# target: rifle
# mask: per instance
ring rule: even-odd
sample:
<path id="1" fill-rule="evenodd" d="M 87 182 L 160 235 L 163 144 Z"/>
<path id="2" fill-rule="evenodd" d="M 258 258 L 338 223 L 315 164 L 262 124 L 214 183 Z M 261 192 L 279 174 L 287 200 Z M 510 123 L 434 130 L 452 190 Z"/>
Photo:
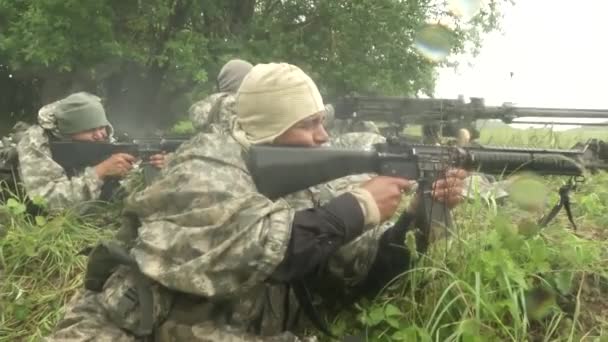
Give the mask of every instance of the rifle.
<path id="1" fill-rule="evenodd" d="M 158 170 L 153 167 L 147 162 L 152 155 L 164 152 L 174 152 L 186 139 L 147 138 L 149 139 L 134 139 L 130 142 L 120 142 L 116 143 L 98 142 L 64 141 L 50 141 L 50 149 L 54 160 L 65 169 L 69 177 L 80 171 L 86 167 L 95 166 L 110 157 L 111 155 L 119 153 L 126 153 L 139 158 L 143 161 L 142 167 L 146 184 L 148 184 L 158 175 Z"/>
<path id="2" fill-rule="evenodd" d="M 501 106 L 486 106 L 483 98 L 471 97 L 470 102 L 466 103 L 461 95 L 458 99 L 433 99 L 398 97 L 376 96 L 346 96 L 336 100 L 334 106 L 335 118 L 386 122 L 401 128 L 409 124 L 437 124 L 444 126 L 461 122 L 471 123 L 477 120 L 498 119 L 508 124 L 516 123 L 531 124 L 569 124 L 593 126 L 608 126 L 608 109 L 543 108 L 539 107 L 516 107 L 511 103 L 505 103 Z M 605 122 L 597 123 L 571 122 L 556 122 L 555 118 L 598 119 L 605 119 Z M 543 121 L 520 120 L 529 117 L 543 118 Z"/>
<path id="3" fill-rule="evenodd" d="M 560 194 L 560 201 L 558 211 L 564 206 L 570 219 L 575 228 L 570 209 L 568 194 L 588 171 L 608 170 L 608 145 L 602 141 L 590 140 L 580 149 L 563 150 L 502 147 L 460 147 L 411 144 L 397 137 L 387 138 L 387 143 L 376 145 L 374 150 L 366 151 L 332 148 L 311 148 L 259 145 L 250 147 L 247 163 L 258 191 L 273 200 L 288 194 L 349 175 L 369 173 L 407 178 L 418 181 L 418 193 L 422 195 L 421 208 L 426 217 L 449 227 L 453 224 L 447 208 L 440 203 L 433 203 L 431 195 L 433 181 L 439 177 L 449 168 L 461 168 L 496 175 L 508 174 L 520 171 L 530 171 L 544 175 L 572 176 L 570 186 Z M 546 225 L 551 218 L 544 217 L 540 224 Z"/>

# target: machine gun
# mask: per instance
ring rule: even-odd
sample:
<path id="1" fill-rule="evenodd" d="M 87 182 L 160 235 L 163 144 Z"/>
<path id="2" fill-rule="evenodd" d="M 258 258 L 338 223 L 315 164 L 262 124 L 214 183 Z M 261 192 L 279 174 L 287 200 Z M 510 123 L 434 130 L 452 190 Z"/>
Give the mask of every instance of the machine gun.
<path id="1" fill-rule="evenodd" d="M 96 142 L 66 141 L 50 141 L 50 149 L 54 160 L 65 169 L 69 177 L 87 167 L 96 165 L 113 155 L 119 153 L 126 153 L 134 156 L 142 160 L 143 163 L 142 167 L 145 181 L 148 185 L 157 174 L 158 170 L 151 166 L 148 161 L 151 156 L 162 152 L 174 152 L 186 139 L 149 138 L 147 139 L 134 139 L 130 142 L 120 142 L 116 143 Z"/>
<path id="2" fill-rule="evenodd" d="M 258 190 L 272 200 L 307 188 L 349 175 L 369 173 L 407 178 L 418 181 L 418 191 L 422 196 L 421 207 L 423 213 L 437 223 L 452 226 L 451 217 L 446 207 L 440 203 L 432 201 L 432 182 L 443 174 L 449 168 L 459 168 L 497 175 L 509 174 L 520 171 L 530 171 L 544 175 L 572 176 L 569 190 L 575 186 L 574 179 L 584 176 L 586 171 L 608 170 L 608 145 L 602 141 L 591 140 L 580 149 L 563 150 L 502 147 L 456 147 L 410 144 L 401 139 L 394 137 L 388 139 L 387 143 L 375 145 L 375 150 L 366 151 L 330 148 L 309 148 L 265 146 L 251 146 L 248 157 L 248 166 Z M 557 211 L 564 206 L 572 223 L 576 229 L 572 219 L 568 191 L 564 190 L 561 196 Z M 544 217 L 540 222 L 545 226 L 552 217 Z"/>
<path id="3" fill-rule="evenodd" d="M 470 102 L 466 103 L 461 95 L 458 99 L 433 99 L 377 96 L 347 96 L 336 100 L 334 104 L 334 115 L 336 119 L 348 119 L 385 122 L 400 129 L 410 124 L 428 125 L 437 127 L 427 129 L 425 135 L 437 134 L 438 127 L 441 132 L 446 127 L 469 125 L 477 120 L 498 119 L 508 124 L 516 123 L 531 124 L 569 124 L 595 126 L 608 126 L 608 110 L 604 109 L 543 108 L 535 107 L 516 107 L 509 103 L 505 103 L 501 106 L 486 106 L 483 98 L 470 98 Z M 607 121 L 601 123 L 569 122 L 554 121 L 558 118 L 595 119 L 604 119 Z M 442 136 L 455 136 L 454 129 L 448 129 L 442 132 Z M 532 117 L 541 119 L 541 121 L 533 121 L 529 119 L 523 119 Z"/>

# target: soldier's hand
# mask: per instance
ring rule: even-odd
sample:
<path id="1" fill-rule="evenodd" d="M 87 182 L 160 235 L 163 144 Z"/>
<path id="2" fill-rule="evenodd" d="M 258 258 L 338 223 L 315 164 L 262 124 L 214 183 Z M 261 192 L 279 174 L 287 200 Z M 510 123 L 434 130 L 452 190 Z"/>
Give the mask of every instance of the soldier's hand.
<path id="1" fill-rule="evenodd" d="M 463 192 L 464 186 L 464 179 L 469 176 L 468 172 L 462 169 L 449 169 L 444 177 L 434 182 L 432 196 L 434 201 L 445 203 L 448 208 L 453 208 L 459 204 L 464 200 Z M 411 203 L 408 211 L 414 213 L 417 209 L 420 200 L 417 196 Z"/>
<path id="2" fill-rule="evenodd" d="M 371 194 L 375 201 L 380 213 L 380 221 L 382 222 L 392 217 L 399 205 L 401 201 L 403 193 L 408 191 L 413 186 L 414 182 L 406 179 L 393 177 L 381 176 L 377 176 L 362 184 L 362 188 L 366 190 Z"/>
<path id="3" fill-rule="evenodd" d="M 468 176 L 468 172 L 462 169 L 450 169 L 443 178 L 438 180 L 433 183 L 433 200 L 444 203 L 450 209 L 461 203 L 464 199 L 463 195 L 464 185 L 464 179 Z"/>
<path id="4" fill-rule="evenodd" d="M 133 164 L 137 158 L 129 154 L 123 153 L 118 153 L 114 154 L 107 159 L 95 166 L 95 170 L 98 176 L 103 179 L 109 177 L 123 177 L 133 168 Z"/>
<path id="5" fill-rule="evenodd" d="M 165 166 L 166 158 L 166 153 L 164 152 L 161 153 L 152 155 L 149 159 L 149 163 L 155 167 L 159 169 L 163 168 Z"/>

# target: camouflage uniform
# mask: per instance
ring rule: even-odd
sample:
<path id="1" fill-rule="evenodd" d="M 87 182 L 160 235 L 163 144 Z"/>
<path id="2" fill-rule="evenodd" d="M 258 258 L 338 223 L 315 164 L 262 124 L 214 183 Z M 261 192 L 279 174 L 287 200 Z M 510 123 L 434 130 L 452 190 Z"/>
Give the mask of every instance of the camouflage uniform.
<path id="1" fill-rule="evenodd" d="M 330 104 L 325 104 L 326 116 L 326 129 L 331 137 L 339 137 L 342 135 L 350 133 L 369 133 L 380 134 L 380 130 L 374 122 L 370 121 L 363 121 L 352 119 L 339 119 L 335 118 L 335 108 Z"/>
<path id="2" fill-rule="evenodd" d="M 233 93 L 225 92 L 221 92 L 213 94 L 198 102 L 192 105 L 188 111 L 190 120 L 191 120 L 195 129 L 200 132 L 213 133 L 225 133 L 230 131 L 230 123 L 236 114 L 235 105 L 235 98 Z"/>
<path id="3" fill-rule="evenodd" d="M 200 132 L 213 133 L 225 133 L 230 131 L 232 121 L 236 114 L 235 95 L 243 79 L 253 66 L 250 63 L 239 59 L 232 59 L 223 66 L 217 78 L 218 88 L 219 92 L 211 95 L 204 99 L 192 105 L 188 111 L 190 120 L 191 120 L 195 129 Z"/>
<path id="4" fill-rule="evenodd" d="M 58 138 L 62 138 L 56 125 L 54 115 L 56 108 L 61 101 L 57 101 L 41 108 L 38 115 L 38 125 L 34 125 L 27 129 L 17 145 L 20 177 L 29 197 L 41 197 L 46 199 L 48 210 L 60 210 L 84 202 L 99 198 L 104 183 L 97 175 L 93 167 L 87 167 L 80 173 L 69 178 L 63 168 L 53 160 L 49 145 L 49 134 Z M 112 140 L 112 129 L 110 126 L 109 131 L 110 140 Z"/>
<path id="5" fill-rule="evenodd" d="M 142 273 L 154 282 L 154 338 L 158 341 L 296 341 L 307 340 L 284 330 L 301 333 L 305 323 L 296 312 L 299 306 L 287 285 L 267 281 L 284 257 L 290 238 L 292 222 L 296 211 L 325 204 L 340 191 L 332 186 L 323 185 L 293 194 L 273 202 L 257 192 L 242 156 L 243 149 L 230 135 L 200 134 L 181 146 L 170 161 L 165 175 L 147 188 L 130 196 L 127 202 L 127 211 L 136 214 L 142 222 L 130 253 Z M 139 320 L 136 307 L 121 304 L 129 287 L 134 287 L 131 273 L 118 271 L 114 273 L 105 284 L 103 291 L 98 293 L 87 290 L 72 302 L 51 341 L 137 341 L 133 333 Z M 331 258 L 317 285 L 346 291 L 364 279 L 376 255 L 379 237 L 388 226 L 367 227 L 363 234 L 340 249 Z"/>

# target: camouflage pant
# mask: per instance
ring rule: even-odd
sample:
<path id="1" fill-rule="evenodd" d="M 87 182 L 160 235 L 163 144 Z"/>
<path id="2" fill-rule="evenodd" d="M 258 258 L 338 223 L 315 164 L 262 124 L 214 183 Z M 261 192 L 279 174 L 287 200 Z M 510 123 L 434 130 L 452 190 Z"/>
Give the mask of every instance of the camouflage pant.
<path id="1" fill-rule="evenodd" d="M 231 326 L 219 325 L 210 320 L 201 322 L 195 318 L 207 316 L 209 310 L 196 305 L 191 306 L 177 305 L 163 307 L 167 303 L 157 304 L 159 292 L 155 292 L 154 318 L 156 322 L 162 322 L 154 331 L 153 336 L 146 338 L 139 338 L 129 332 L 138 322 L 136 307 L 127 312 L 117 309 L 119 300 L 133 283 L 128 274 L 125 270 L 121 270 L 109 278 L 102 292 L 82 291 L 68 305 L 64 318 L 58 325 L 55 332 L 44 340 L 49 341 L 97 341 L 106 342 L 161 341 L 165 342 L 192 341 L 232 341 L 236 342 L 247 341 L 260 342 L 264 341 L 277 342 L 317 341 L 317 338 L 299 338 L 292 333 L 286 332 L 277 335 L 260 337 L 243 331 Z M 181 318 L 189 316 L 186 320 Z"/>

